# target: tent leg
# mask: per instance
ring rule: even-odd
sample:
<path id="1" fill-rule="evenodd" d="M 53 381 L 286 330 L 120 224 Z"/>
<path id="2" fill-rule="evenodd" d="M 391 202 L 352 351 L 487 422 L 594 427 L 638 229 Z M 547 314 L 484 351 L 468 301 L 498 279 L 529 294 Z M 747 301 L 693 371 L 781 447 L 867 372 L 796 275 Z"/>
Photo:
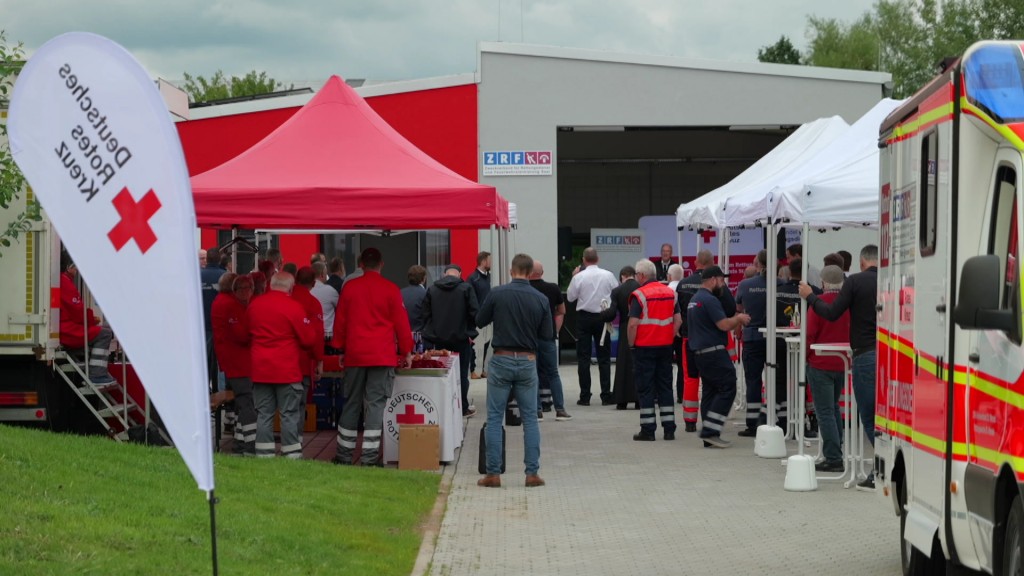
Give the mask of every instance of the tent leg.
<path id="1" fill-rule="evenodd" d="M 776 332 L 777 312 L 775 303 L 777 298 L 777 289 L 775 280 L 777 276 L 777 262 L 776 253 L 777 247 L 776 226 L 773 221 L 769 221 L 767 232 L 767 262 L 768 268 L 766 272 L 766 355 L 768 367 L 765 382 L 765 391 L 767 422 L 769 426 L 775 426 L 777 422 L 775 384 L 777 375 L 775 366 L 776 352 Z"/>
<path id="2" fill-rule="evenodd" d="M 237 250 L 234 249 L 234 245 L 232 245 L 231 260 L 231 271 L 237 273 Z M 233 242 L 238 236 L 238 226 L 233 226 L 231 230 L 231 238 Z"/>

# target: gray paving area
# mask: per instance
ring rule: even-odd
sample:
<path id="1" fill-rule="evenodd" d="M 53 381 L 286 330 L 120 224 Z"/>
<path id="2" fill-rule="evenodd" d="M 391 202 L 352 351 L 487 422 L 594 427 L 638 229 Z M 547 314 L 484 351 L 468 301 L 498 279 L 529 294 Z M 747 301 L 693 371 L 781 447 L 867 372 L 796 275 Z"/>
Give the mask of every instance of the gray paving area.
<path id="1" fill-rule="evenodd" d="M 735 442 L 728 450 L 705 449 L 694 433 L 683 433 L 681 422 L 676 441 L 658 440 L 652 443 L 632 441 L 632 435 L 639 430 L 639 411 L 618 411 L 612 406 L 577 407 L 578 387 L 574 365 L 563 364 L 561 370 L 571 422 L 555 422 L 553 411 L 540 423 L 542 436 L 541 475 L 548 485 L 527 490 L 523 485 L 522 428 L 508 427 L 508 469 L 498 490 L 476 487 L 479 430 L 484 420 L 485 382 L 473 380 L 470 393 L 481 413 L 467 421 L 466 441 L 458 462 L 429 573 L 435 575 L 607 574 L 612 575 L 747 574 L 826 575 L 830 574 L 899 575 L 899 522 L 881 495 L 845 489 L 838 482 L 820 482 L 816 492 L 793 493 L 784 491 L 785 468 L 779 460 L 762 459 L 753 454 L 753 439 L 736 437 L 741 424 L 734 413 L 725 437 Z"/>

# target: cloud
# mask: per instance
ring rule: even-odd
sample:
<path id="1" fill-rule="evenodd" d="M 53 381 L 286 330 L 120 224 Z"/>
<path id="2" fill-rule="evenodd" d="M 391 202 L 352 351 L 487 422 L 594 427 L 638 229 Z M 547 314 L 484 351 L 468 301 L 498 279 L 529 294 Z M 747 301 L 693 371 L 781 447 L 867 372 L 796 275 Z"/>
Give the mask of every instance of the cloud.
<path id="1" fill-rule="evenodd" d="M 799 49 L 805 45 L 804 33 L 808 14 L 850 21 L 871 8 L 872 0 L 717 0 L 713 2 L 690 0 L 459 0 L 379 0 L 344 2 L 317 0 L 289 3 L 266 0 L 177 0 L 173 2 L 140 2 L 136 0 L 51 0 L 0 0 L 8 41 L 23 41 L 29 52 L 60 33 L 79 29 L 105 35 L 127 47 L 154 76 L 180 80 L 183 72 L 208 75 L 219 69 L 232 76 L 258 69 L 283 82 L 319 81 L 331 74 L 378 80 L 406 79 L 475 71 L 477 42 L 501 40 L 610 51 L 725 60 L 755 61 L 758 48 L 773 43 L 785 33 Z"/>

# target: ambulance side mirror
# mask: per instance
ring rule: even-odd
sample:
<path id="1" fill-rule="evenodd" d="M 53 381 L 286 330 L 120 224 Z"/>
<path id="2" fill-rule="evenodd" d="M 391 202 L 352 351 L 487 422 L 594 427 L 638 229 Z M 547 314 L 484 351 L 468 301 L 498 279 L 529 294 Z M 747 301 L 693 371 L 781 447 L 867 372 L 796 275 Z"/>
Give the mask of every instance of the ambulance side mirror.
<path id="1" fill-rule="evenodd" d="M 969 258 L 965 263 L 960 274 L 959 292 L 953 318 L 955 323 L 962 329 L 1014 331 L 1013 310 L 1000 310 L 999 299 L 999 290 L 1001 282 L 999 257 L 995 255 L 982 255 Z"/>

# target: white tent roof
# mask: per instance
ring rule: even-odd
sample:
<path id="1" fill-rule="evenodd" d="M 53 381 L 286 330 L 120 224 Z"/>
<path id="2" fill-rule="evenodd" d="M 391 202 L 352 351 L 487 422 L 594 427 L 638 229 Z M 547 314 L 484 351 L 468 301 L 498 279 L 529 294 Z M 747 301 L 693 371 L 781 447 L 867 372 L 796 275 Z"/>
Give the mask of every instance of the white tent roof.
<path id="1" fill-rule="evenodd" d="M 769 180 L 786 171 L 791 163 L 830 142 L 849 127 L 839 116 L 827 117 L 805 124 L 767 154 L 730 182 L 688 203 L 681 204 L 676 212 L 677 228 L 694 227 L 700 228 L 721 227 L 718 217 L 722 207 L 729 198 L 758 183 Z"/>
<path id="2" fill-rule="evenodd" d="M 803 222 L 803 207 L 804 191 L 807 184 L 816 180 L 829 177 L 837 170 L 871 155 L 877 162 L 877 144 L 879 124 L 900 102 L 889 99 L 883 99 L 840 135 L 826 145 L 794 161 L 784 173 L 751 186 L 730 200 L 720 221 L 723 226 L 739 226 L 767 220 L 769 216 L 779 219 L 788 219 L 792 222 Z M 876 188 L 878 181 L 878 168 L 876 164 L 864 174 L 853 174 L 856 179 L 872 179 Z M 837 212 L 838 221 L 849 222 L 846 213 Z M 877 205 L 876 192 L 871 191 L 871 202 Z"/>
<path id="3" fill-rule="evenodd" d="M 878 146 L 879 128 L 883 120 L 904 101 L 884 99 L 853 124 L 837 143 L 843 145 L 832 150 L 838 159 L 830 168 L 803 175 L 780 185 L 771 195 L 771 213 L 776 217 L 818 225 L 863 225 L 878 226 L 879 151 Z"/>

